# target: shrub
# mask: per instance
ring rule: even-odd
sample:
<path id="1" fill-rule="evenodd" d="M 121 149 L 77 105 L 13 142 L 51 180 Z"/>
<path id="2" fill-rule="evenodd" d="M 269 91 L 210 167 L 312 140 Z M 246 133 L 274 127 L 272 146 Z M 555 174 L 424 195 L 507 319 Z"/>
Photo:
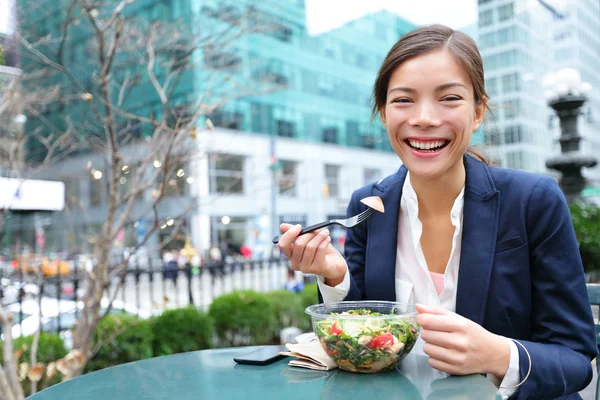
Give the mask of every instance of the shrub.
<path id="1" fill-rule="evenodd" d="M 267 295 L 252 291 L 237 291 L 215 298 L 208 312 L 215 322 L 215 326 L 220 346 L 234 346 L 245 345 L 266 344 L 271 342 L 276 325 L 276 321 L 273 304 Z"/>
<path id="2" fill-rule="evenodd" d="M 98 350 L 86 366 L 86 371 L 93 371 L 103 369 L 112 366 L 135 361 L 152 357 L 153 332 L 148 320 L 141 320 L 135 316 L 127 314 L 110 314 L 101 320 L 96 329 L 93 348 Z"/>
<path id="3" fill-rule="evenodd" d="M 308 307 L 315 304 L 319 303 L 318 294 L 317 295 L 318 290 L 317 283 L 315 282 L 306 285 L 301 293 L 303 312 Z M 304 313 L 303 322 L 299 328 L 305 331 L 309 331 L 312 330 L 312 321 L 310 316 Z"/>
<path id="4" fill-rule="evenodd" d="M 305 315 L 301 297 L 298 293 L 294 293 L 286 290 L 279 290 L 268 293 L 274 308 L 276 323 L 275 336 L 277 337 L 281 329 L 292 326 L 304 329 L 306 324 Z"/>
<path id="5" fill-rule="evenodd" d="M 50 362 L 54 362 L 65 356 L 67 352 L 62 339 L 58 334 L 52 333 L 41 332 L 38 344 L 37 361 L 47 366 Z M 21 357 L 17 360 L 17 366 L 21 363 L 27 363 L 31 366 L 31 347 L 33 340 L 33 336 L 14 338 L 13 345 L 15 352 L 22 351 Z M 38 389 L 51 386 L 60 382 L 62 378 L 62 374 L 59 372 L 49 380 L 45 374 L 38 385 Z M 31 383 L 27 378 L 21 382 L 26 396 L 31 393 Z M 0 342 L 0 360 L 3 360 L 3 350 Z"/>
<path id="6" fill-rule="evenodd" d="M 215 334 L 214 325 L 211 317 L 205 313 L 198 311 L 194 306 L 164 311 L 161 315 L 152 319 L 150 323 L 154 334 L 153 349 L 154 356 L 159 356 L 185 352 L 211 348 L 213 343 L 213 338 Z"/>
<path id="7" fill-rule="evenodd" d="M 570 212 L 582 259 L 584 268 L 586 272 L 600 271 L 600 206 L 578 203 L 570 206 Z"/>

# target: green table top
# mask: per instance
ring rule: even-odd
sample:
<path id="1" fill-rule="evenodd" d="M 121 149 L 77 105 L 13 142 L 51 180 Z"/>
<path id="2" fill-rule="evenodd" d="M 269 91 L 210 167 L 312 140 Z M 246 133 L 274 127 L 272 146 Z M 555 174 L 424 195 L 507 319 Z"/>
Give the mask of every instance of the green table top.
<path id="1" fill-rule="evenodd" d="M 46 389 L 28 399 L 34 400 L 59 399 L 111 400 L 190 399 L 198 400 L 213 399 L 356 399 L 405 399 L 409 400 L 462 399 L 496 399 L 496 387 L 482 375 L 460 376 L 448 376 L 429 367 L 426 357 L 409 354 L 396 371 L 377 374 L 354 374 L 339 370 L 324 372 L 287 366 L 290 357 L 266 366 L 237 365 L 232 358 L 243 355 L 256 348 L 250 347 L 199 351 L 155 358 L 117 366 L 81 376 Z"/>

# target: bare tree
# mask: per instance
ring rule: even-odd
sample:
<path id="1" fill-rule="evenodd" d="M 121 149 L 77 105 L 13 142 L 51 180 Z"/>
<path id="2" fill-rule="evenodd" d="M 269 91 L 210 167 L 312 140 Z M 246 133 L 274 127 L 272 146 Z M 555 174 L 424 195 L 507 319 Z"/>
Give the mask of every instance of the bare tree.
<path id="1" fill-rule="evenodd" d="M 37 122 L 34 131 L 44 145 L 41 166 L 49 156 L 63 155 L 74 149 L 84 148 L 101 160 L 99 165 L 88 165 L 89 173 L 100 180 L 106 196 L 106 214 L 99 233 L 94 237 L 93 268 L 85 271 L 87 280 L 82 300 L 84 305 L 73 332 L 73 345 L 68 368 L 61 363 L 67 377 L 80 374 L 93 353 L 94 332 L 100 319 L 108 313 L 126 274 L 128 261 L 135 251 L 116 265 L 111 263 L 110 254 L 119 233 L 141 215 L 150 221 L 149 228 L 135 249 L 143 245 L 166 222 L 160 218 L 159 208 L 166 196 L 176 187 L 183 168 L 200 155 L 195 150 L 196 129 L 213 126 L 209 119 L 203 120 L 231 100 L 281 89 L 282 83 L 277 76 L 262 75 L 260 79 L 249 79 L 243 72 L 244 64 L 236 46 L 244 35 L 272 29 L 256 9 L 221 5 L 218 10 L 203 10 L 198 20 L 187 26 L 179 21 L 152 21 L 135 14 L 132 7 L 135 0 L 64 0 L 47 7 L 32 1 L 28 12 L 42 17 L 60 7 L 62 19 L 60 32 L 38 34 L 26 24 L 17 35 L 23 50 L 22 57 L 26 72 L 24 93 L 40 87 L 55 94 L 46 104 L 28 106 L 26 110 Z M 77 139 L 74 143 L 62 140 L 62 135 L 75 133 Z M 219 18 L 223 24 L 205 24 L 203 18 Z M 101 313 L 101 302 L 108 295 L 109 308 Z M 75 59 L 78 50 L 87 56 L 84 60 Z M 197 27 L 206 25 L 214 27 L 206 30 Z"/>

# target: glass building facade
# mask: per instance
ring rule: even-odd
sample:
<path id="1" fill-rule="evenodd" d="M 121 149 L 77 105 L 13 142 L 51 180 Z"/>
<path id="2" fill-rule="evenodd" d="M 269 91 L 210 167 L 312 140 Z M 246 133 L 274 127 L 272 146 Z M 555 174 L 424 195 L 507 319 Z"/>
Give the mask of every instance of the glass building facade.
<path id="1" fill-rule="evenodd" d="M 383 11 L 360 18 L 331 31 L 314 36 L 307 34 L 304 0 L 223 2 L 207 0 L 142 0 L 128 6 L 127 12 L 140 20 L 173 23 L 189 28 L 190 37 L 200 38 L 215 32 L 224 32 L 242 20 L 250 30 L 214 47 L 205 46 L 194 53 L 193 66 L 182 78 L 173 97 L 174 104 L 184 107 L 197 102 L 203 93 L 211 92 L 206 99 L 209 106 L 220 105 L 207 115 L 216 126 L 237 130 L 298 139 L 302 141 L 332 143 L 344 146 L 391 151 L 384 129 L 376 118 L 371 122 L 371 92 L 376 73 L 388 50 L 398 38 L 416 26 L 393 14 Z M 94 70 L 96 53 L 90 40 L 92 34 L 80 25 L 71 26 L 70 40 L 66 42 L 61 54 L 62 62 L 73 70 L 74 76 L 84 89 L 93 93 L 97 84 L 89 72 Z M 49 34 L 56 38 L 67 10 L 62 2 L 46 1 L 43 12 L 25 0 L 20 10 L 25 13 L 23 29 L 32 41 Z M 144 116 L 160 116 L 163 109 L 149 81 L 142 75 L 130 93 L 122 108 Z M 44 117 L 51 119 L 56 115 L 68 115 L 87 134 L 101 133 L 101 127 L 85 122 L 89 107 L 81 101 L 70 104 L 57 104 L 47 108 Z M 139 56 L 122 51 L 115 60 L 114 79 L 121 81 L 140 72 Z M 151 126 L 130 126 L 131 133 L 138 136 L 151 134 Z M 45 85 L 64 82 L 65 77 L 56 76 L 43 80 Z M 24 69 L 29 70 L 36 68 L 36 63 L 24 61 Z M 244 28 L 236 25 L 232 28 L 241 32 Z M 57 127 L 64 128 L 58 121 Z"/>
<path id="2" fill-rule="evenodd" d="M 502 166 L 549 174 L 544 161 L 561 151 L 557 141 L 560 134 L 558 120 L 544 99 L 542 83 L 546 74 L 566 67 L 578 69 L 583 80 L 592 84 L 593 88 L 580 120 L 579 130 L 584 139 L 581 144 L 582 152 L 598 154 L 600 150 L 600 120 L 599 77 L 597 70 L 600 60 L 600 5 L 597 1 L 585 0 L 569 2 L 530 0 L 478 0 L 478 42 L 484 61 L 486 88 L 492 99 L 491 103 L 494 110 L 495 128 L 486 132 L 486 142 L 494 146 L 492 152 Z M 592 181 L 600 181 L 600 167 L 583 171 Z"/>
<path id="3" fill-rule="evenodd" d="M 537 1 L 521 0 L 478 0 L 479 17 L 478 22 L 478 44 L 483 58 L 486 82 L 486 89 L 490 97 L 493 117 L 487 127 L 486 134 L 486 143 L 491 146 L 490 153 L 497 163 L 508 168 L 525 170 L 542 173 L 546 172 L 545 160 L 553 152 L 553 139 L 548 129 L 550 111 L 543 97 L 542 81 L 546 73 L 550 72 L 552 65 L 552 33 L 547 28 L 552 22 L 552 14 Z"/>

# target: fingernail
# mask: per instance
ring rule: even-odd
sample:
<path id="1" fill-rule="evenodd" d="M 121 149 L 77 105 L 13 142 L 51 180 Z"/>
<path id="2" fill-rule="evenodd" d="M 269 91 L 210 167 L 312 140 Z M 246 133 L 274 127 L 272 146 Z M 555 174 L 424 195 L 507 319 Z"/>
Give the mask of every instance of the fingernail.
<path id="1" fill-rule="evenodd" d="M 295 230 L 301 230 L 301 226 L 300 224 L 296 224 L 294 227 Z"/>
<path id="2" fill-rule="evenodd" d="M 329 230 L 327 229 L 323 229 L 320 233 L 321 235 L 325 236 L 329 234 Z"/>

